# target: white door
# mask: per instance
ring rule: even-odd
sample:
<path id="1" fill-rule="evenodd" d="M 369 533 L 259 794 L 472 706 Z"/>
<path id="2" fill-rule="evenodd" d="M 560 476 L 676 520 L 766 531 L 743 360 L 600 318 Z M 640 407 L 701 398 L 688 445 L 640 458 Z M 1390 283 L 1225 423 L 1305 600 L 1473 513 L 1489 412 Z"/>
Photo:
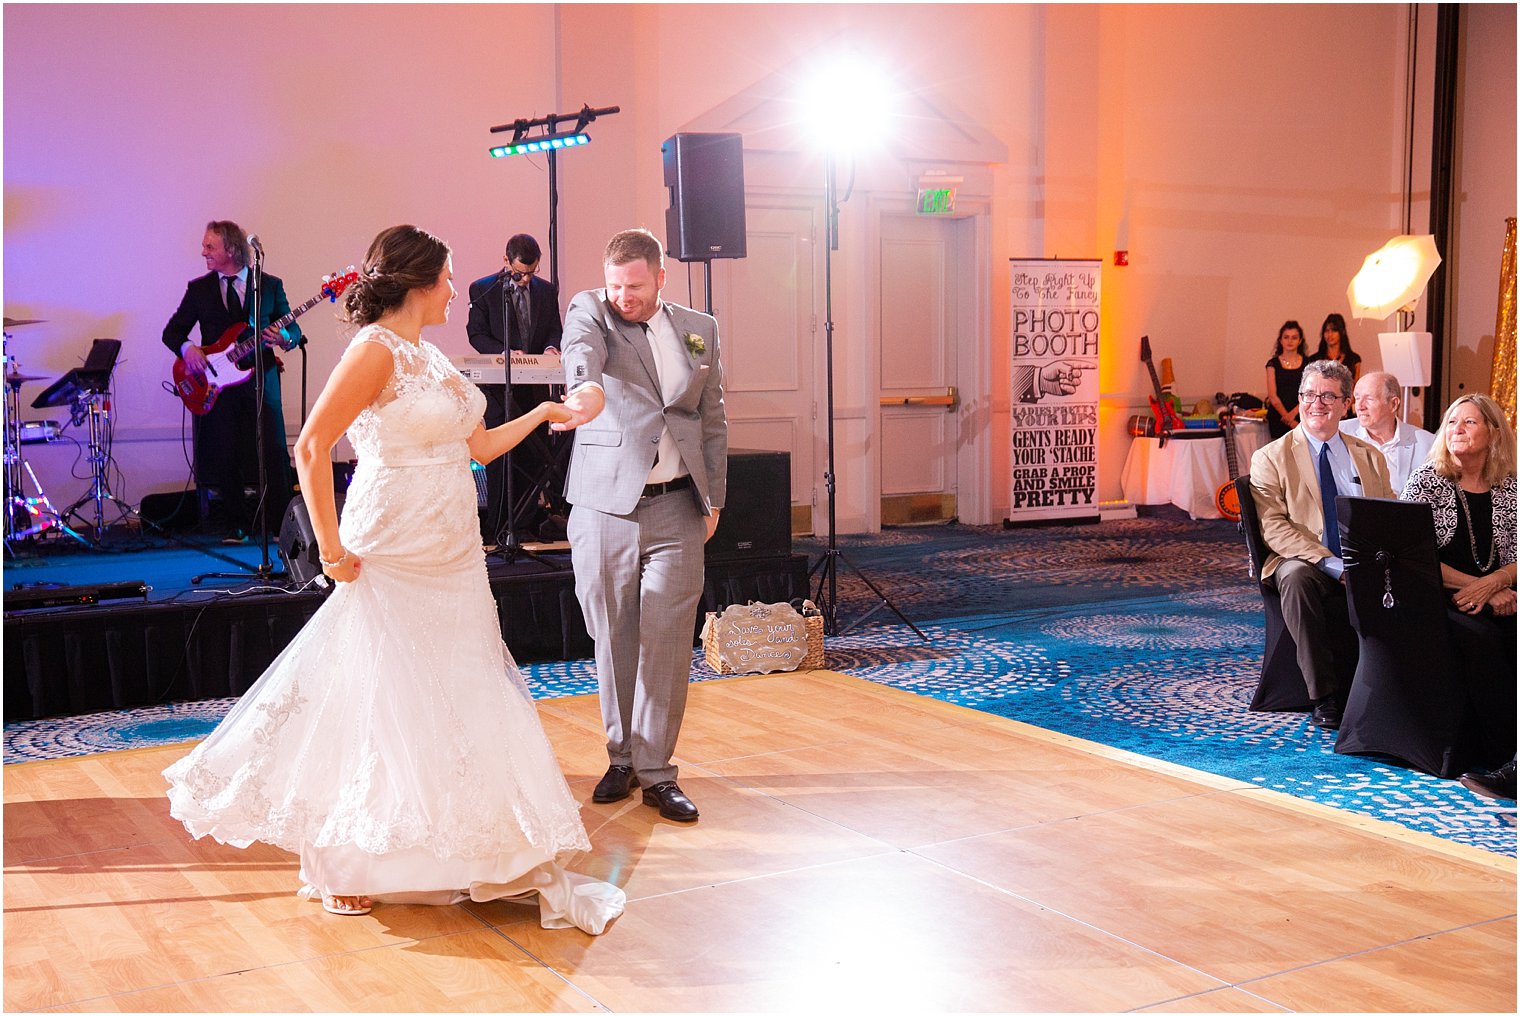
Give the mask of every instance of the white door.
<path id="1" fill-rule="evenodd" d="M 794 532 L 813 532 L 812 513 L 817 487 L 814 395 L 816 330 L 815 295 L 816 210 L 810 206 L 746 206 L 747 255 L 745 259 L 713 261 L 713 302 L 722 341 L 730 447 L 789 452 Z M 701 281 L 695 286 L 699 305 Z M 730 497 L 743 495 L 731 490 Z"/>
<path id="2" fill-rule="evenodd" d="M 971 294 L 976 290 L 966 273 L 975 269 L 972 254 L 973 221 L 965 219 L 883 214 L 880 221 L 878 292 L 882 522 L 889 525 L 939 521 L 957 517 L 957 460 L 959 449 L 959 390 L 957 380 L 957 348 L 961 339 L 973 343 L 976 323 Z"/>

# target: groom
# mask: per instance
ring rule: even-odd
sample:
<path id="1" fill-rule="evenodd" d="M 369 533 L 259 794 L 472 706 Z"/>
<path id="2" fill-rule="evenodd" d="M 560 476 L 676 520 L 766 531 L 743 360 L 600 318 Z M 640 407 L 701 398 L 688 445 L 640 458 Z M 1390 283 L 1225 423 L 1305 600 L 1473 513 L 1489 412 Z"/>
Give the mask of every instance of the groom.
<path id="1" fill-rule="evenodd" d="M 604 256 L 605 289 L 577 293 L 566 314 L 561 349 L 568 393 L 563 402 L 575 417 L 554 429 L 577 429 L 565 494 L 573 507 L 568 525 L 577 595 L 593 640 L 610 766 L 592 794 L 594 803 L 618 802 L 641 785 L 643 802 L 674 821 L 695 821 L 699 811 L 676 783 L 677 769 L 671 762 L 686 703 L 695 616 L 704 581 L 704 543 L 714 533 L 726 494 L 727 432 L 717 326 L 713 317 L 659 299 L 666 279 L 661 243 L 645 229 L 621 231 L 609 241 Z"/>

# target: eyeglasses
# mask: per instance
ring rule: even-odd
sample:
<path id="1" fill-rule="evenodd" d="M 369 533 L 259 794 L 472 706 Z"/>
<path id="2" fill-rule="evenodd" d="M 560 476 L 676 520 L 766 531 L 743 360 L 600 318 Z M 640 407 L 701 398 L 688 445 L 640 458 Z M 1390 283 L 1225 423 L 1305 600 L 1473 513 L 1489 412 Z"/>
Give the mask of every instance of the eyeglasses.
<path id="1" fill-rule="evenodd" d="M 1300 402 L 1312 404 L 1317 402 L 1321 404 L 1330 404 L 1345 401 L 1345 397 L 1337 393 L 1327 392 L 1317 392 L 1304 390 L 1299 392 Z"/>
<path id="2" fill-rule="evenodd" d="M 509 268 L 508 272 L 509 276 L 513 282 L 519 282 L 526 277 L 530 279 L 536 276 L 539 267 L 535 266 L 526 270 L 520 270 Z"/>

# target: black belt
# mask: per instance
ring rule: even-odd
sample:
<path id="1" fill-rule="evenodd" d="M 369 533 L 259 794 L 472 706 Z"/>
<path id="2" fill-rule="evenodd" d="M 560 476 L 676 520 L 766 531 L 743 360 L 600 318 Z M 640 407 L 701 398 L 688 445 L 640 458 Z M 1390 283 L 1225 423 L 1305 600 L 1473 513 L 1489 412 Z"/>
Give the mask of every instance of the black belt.
<path id="1" fill-rule="evenodd" d="M 688 488 L 692 485 L 691 475 L 687 474 L 663 483 L 648 484 L 644 486 L 642 496 L 644 498 L 656 497 L 666 493 Z"/>

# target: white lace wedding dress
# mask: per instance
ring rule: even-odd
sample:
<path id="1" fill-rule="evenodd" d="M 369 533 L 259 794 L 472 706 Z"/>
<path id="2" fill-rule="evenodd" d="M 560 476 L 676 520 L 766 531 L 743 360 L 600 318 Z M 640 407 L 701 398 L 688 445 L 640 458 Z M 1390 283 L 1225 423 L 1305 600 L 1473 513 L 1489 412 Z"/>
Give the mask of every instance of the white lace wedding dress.
<path id="1" fill-rule="evenodd" d="M 466 439 L 483 415 L 484 398 L 431 343 L 415 345 L 374 324 L 352 338 L 389 349 L 396 369 L 380 398 L 362 411 L 348 432 L 359 458 L 340 526 L 343 546 L 362 559 L 358 580 L 341 585 L 204 742 L 166 771 L 172 813 L 192 834 L 239 846 L 260 840 L 299 854 L 306 894 L 367 895 L 379 902 L 445 903 L 538 893 L 542 925 L 599 933 L 624 907 L 618 887 L 564 871 L 559 862 L 591 845 L 527 690 L 503 643 L 482 553 Z"/>

